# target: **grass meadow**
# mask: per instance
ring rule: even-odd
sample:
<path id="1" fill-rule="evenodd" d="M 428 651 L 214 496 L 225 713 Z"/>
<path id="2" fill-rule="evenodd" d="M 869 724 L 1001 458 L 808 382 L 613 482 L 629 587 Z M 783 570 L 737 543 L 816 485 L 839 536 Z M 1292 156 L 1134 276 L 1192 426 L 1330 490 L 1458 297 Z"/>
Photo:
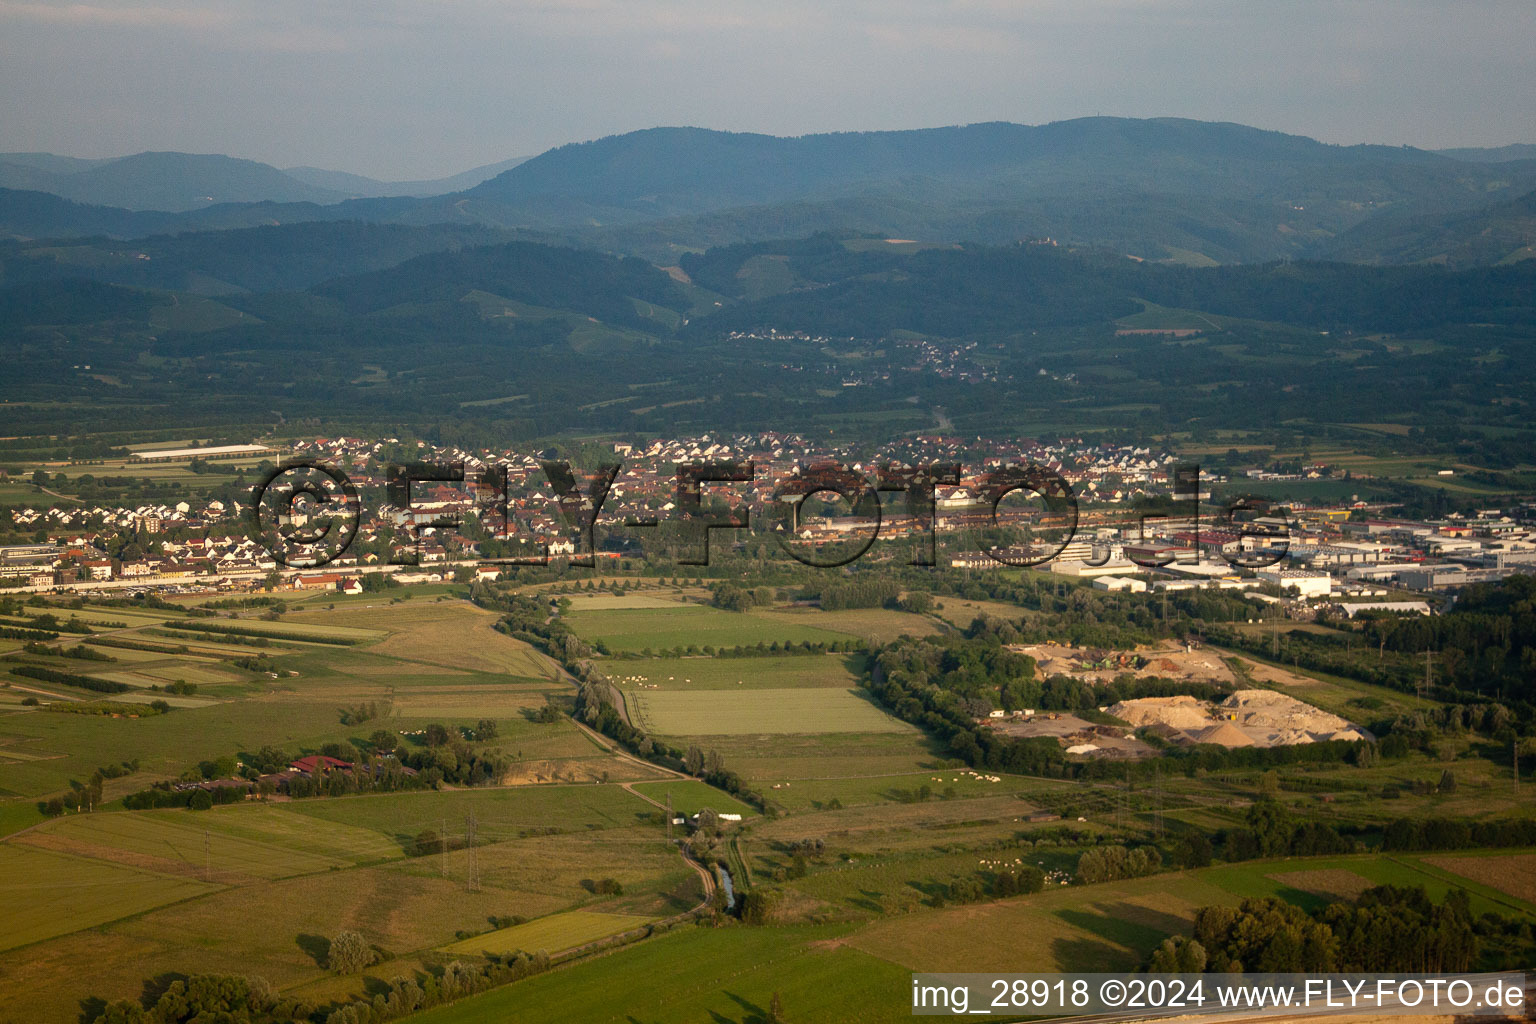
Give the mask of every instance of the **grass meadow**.
<path id="1" fill-rule="evenodd" d="M 601 641 L 615 652 L 640 652 L 647 649 L 662 650 L 693 645 L 723 647 L 748 646 L 763 643 L 837 642 L 848 639 L 852 634 L 812 624 L 811 617 L 800 621 L 782 621 L 765 614 L 731 612 L 700 605 L 678 605 L 666 608 L 608 609 L 570 612 L 565 618 L 578 635 L 590 641 Z"/>
<path id="2" fill-rule="evenodd" d="M 621 688 L 638 688 L 646 691 L 709 690 L 811 688 L 816 687 L 853 688 L 863 674 L 865 656 L 856 654 L 831 654 L 827 655 L 794 655 L 734 658 L 687 657 L 616 661 L 603 667 Z"/>
<path id="3" fill-rule="evenodd" d="M 827 688 L 732 690 L 695 690 L 676 692 L 629 689 L 624 699 L 636 724 L 650 733 L 667 736 L 847 733 L 910 733 L 913 727 L 887 714 L 859 691 Z"/>

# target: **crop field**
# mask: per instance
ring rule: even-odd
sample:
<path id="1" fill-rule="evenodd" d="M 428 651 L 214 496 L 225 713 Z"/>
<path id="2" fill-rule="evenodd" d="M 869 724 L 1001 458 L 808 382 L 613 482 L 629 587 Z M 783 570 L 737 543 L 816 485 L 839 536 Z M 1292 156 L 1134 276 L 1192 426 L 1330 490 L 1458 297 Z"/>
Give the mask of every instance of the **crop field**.
<path id="1" fill-rule="evenodd" d="M 131 868 L 7 843 L 0 846 L 0 949 L 9 949 L 79 930 L 211 891 L 215 887 L 189 879 L 153 874 Z"/>
<path id="2" fill-rule="evenodd" d="M 487 672 L 542 679 L 551 675 L 548 661 L 524 643 L 491 629 L 498 616 L 461 600 L 439 601 L 411 601 L 393 605 L 381 602 L 375 594 L 371 603 L 362 604 L 360 598 L 331 610 L 313 609 L 292 612 L 282 623 L 368 631 L 385 639 L 369 647 L 369 652 L 393 657 L 409 664 L 419 664 L 470 672 Z"/>
<path id="3" fill-rule="evenodd" d="M 635 784 L 632 789 L 664 804 L 669 794 L 674 813 L 691 815 L 706 807 L 722 813 L 737 813 L 750 817 L 757 813 L 754 809 L 722 791 L 697 780 L 672 779 L 658 782 L 647 782 Z"/>
<path id="4" fill-rule="evenodd" d="M 407 843 L 425 829 L 439 830 L 446 819 L 450 829 L 461 829 L 466 816 L 472 809 L 479 822 L 477 834 L 489 841 L 507 840 L 550 830 L 567 832 L 632 826 L 654 808 L 616 785 L 549 785 L 501 789 L 425 791 L 319 800 L 295 801 L 290 807 L 294 812 L 367 829 Z"/>
<path id="5" fill-rule="evenodd" d="M 0 788 L 26 797 L 64 790 L 71 778 L 83 780 L 99 765 L 138 759 L 146 776 L 176 776 L 189 764 L 241 750 L 253 750 L 269 744 L 290 748 L 346 739 L 355 731 L 339 723 L 335 702 L 305 700 L 292 695 L 268 695 L 247 700 L 211 704 L 138 719 L 115 719 L 99 716 L 31 712 L 0 717 L 0 747 L 27 753 L 36 751 L 59 752 L 62 756 L 19 763 L 0 763 Z"/>
<path id="6" fill-rule="evenodd" d="M 885 713 L 859 691 L 823 688 L 741 690 L 697 690 L 680 692 L 631 690 L 624 695 L 631 714 L 645 731 L 668 736 L 765 734 L 866 733 L 898 733 L 915 731 L 911 726 Z"/>
<path id="7" fill-rule="evenodd" d="M 808 733 L 704 735 L 689 738 L 705 750 L 719 750 L 731 768 L 748 778 L 765 784 L 806 779 L 841 779 L 853 776 L 891 775 L 930 769 L 934 760 L 948 755 L 916 729 L 903 732 L 889 732 L 825 734 Z"/>
<path id="8" fill-rule="evenodd" d="M 403 719 L 441 719 L 474 720 L 479 718 L 508 719 L 518 717 L 523 710 L 544 707 L 549 689 L 512 688 L 505 686 L 487 686 L 470 688 L 427 687 L 396 692 L 391 704 L 393 715 Z"/>
<path id="9" fill-rule="evenodd" d="M 1506 894 L 1528 905 L 1536 906 L 1536 854 L 1526 853 L 1506 856 L 1446 856 L 1421 858 L 1425 863 L 1471 880 L 1479 884 Z"/>
<path id="10" fill-rule="evenodd" d="M 856 685 L 863 672 L 864 655 L 832 654 L 828 655 L 795 655 L 737 658 L 709 658 L 703 657 L 663 658 L 616 662 L 606 667 L 611 679 L 622 688 L 672 690 L 781 689 L 803 687 L 826 687 L 847 689 Z"/>
<path id="11" fill-rule="evenodd" d="M 738 613 L 697 605 L 682 605 L 672 608 L 619 609 L 573 612 L 565 618 L 578 635 L 590 641 L 601 641 L 614 651 L 668 650 L 678 647 L 699 646 L 732 647 L 778 642 L 833 642 L 847 639 L 850 634 L 814 625 L 819 619 L 813 616 L 782 621 L 770 617 L 771 613 Z"/>
<path id="12" fill-rule="evenodd" d="M 871 643 L 882 644 L 893 641 L 904 635 L 919 637 L 941 632 L 940 628 L 930 619 L 924 616 L 890 609 L 871 608 L 824 611 L 817 609 L 780 609 L 756 611 L 747 613 L 764 620 L 790 628 L 814 628 L 830 630 L 854 636 Z"/>
<path id="13" fill-rule="evenodd" d="M 412 1024 L 500 1024 L 515 1017 L 521 1024 L 564 1024 L 576 1020 L 593 1024 L 631 1024 L 636 1021 L 737 1021 L 763 1019 L 774 993 L 779 992 L 787 1015 L 798 1024 L 883 1024 L 910 1014 L 910 972 L 845 945 L 846 926 L 712 929 L 683 926 L 632 949 L 527 980 L 418 1015 Z"/>
<path id="14" fill-rule="evenodd" d="M 400 856 L 400 847 L 374 832 L 333 822 L 319 822 L 276 806 L 243 804 L 197 813 L 181 809 L 65 816 L 49 822 L 18 841 L 134 865 L 166 873 L 257 878 L 278 878 Z"/>
<path id="15" fill-rule="evenodd" d="M 645 917 L 578 910 L 556 914 L 454 943 L 442 948 L 444 953 L 470 955 L 489 953 L 500 955 L 520 951 L 531 953 L 541 952 L 554 953 L 579 946 L 642 926 L 648 921 Z"/>
<path id="16" fill-rule="evenodd" d="M 639 609 L 673 609 L 685 606 L 677 598 L 651 593 L 633 593 L 620 595 L 595 593 L 572 595 L 564 598 L 570 602 L 571 612 L 602 610 Z"/>
<path id="17" fill-rule="evenodd" d="M 1344 871 L 1361 876 L 1374 885 L 1393 885 L 1405 887 L 1422 887 L 1433 900 L 1440 901 L 1454 888 L 1464 888 L 1469 892 L 1474 917 L 1489 912 L 1508 914 L 1512 910 L 1530 915 L 1536 912 L 1530 904 L 1523 904 L 1474 879 L 1435 867 L 1430 859 L 1414 855 L 1367 855 L 1306 859 L 1303 867 L 1310 872 Z M 1275 878 L 1299 867 L 1295 861 L 1277 862 L 1270 861 L 1221 866 L 1194 873 L 1237 897 L 1277 895 L 1305 906 L 1313 906 L 1328 902 L 1325 896 L 1298 890 Z"/>
<path id="18" fill-rule="evenodd" d="M 984 905 L 914 913 L 877 920 L 857 932 L 848 940 L 855 948 L 920 971 L 1009 971 L 1024 963 L 1038 970 L 1103 971 L 1133 970 L 1168 933 L 1188 931 L 1195 912 L 1201 905 L 1238 902 L 1233 895 L 1192 873 L 1160 877 L 1151 886 L 1144 880 L 1083 887 L 1055 887 L 1038 894 Z"/>
<path id="19" fill-rule="evenodd" d="M 845 807 L 902 802 L 911 794 L 927 786 L 932 796 L 932 803 L 927 809 L 932 812 L 953 793 L 953 799 L 966 801 L 1012 795 L 1051 786 L 1050 781 L 989 773 L 974 773 L 970 770 L 947 769 L 940 771 L 928 770 L 886 775 L 868 775 L 837 779 L 806 778 L 776 780 L 769 789 L 770 798 L 785 811 L 823 810 L 834 799 Z"/>
<path id="20" fill-rule="evenodd" d="M 205 662 L 190 660 L 165 660 L 154 663 L 142 663 L 127 667 L 93 670 L 86 673 L 92 677 L 117 682 L 136 687 L 164 686 L 179 681 L 202 685 L 214 685 L 244 682 L 247 677 L 235 671 L 221 669 Z M 86 661 L 85 666 L 94 664 Z"/>

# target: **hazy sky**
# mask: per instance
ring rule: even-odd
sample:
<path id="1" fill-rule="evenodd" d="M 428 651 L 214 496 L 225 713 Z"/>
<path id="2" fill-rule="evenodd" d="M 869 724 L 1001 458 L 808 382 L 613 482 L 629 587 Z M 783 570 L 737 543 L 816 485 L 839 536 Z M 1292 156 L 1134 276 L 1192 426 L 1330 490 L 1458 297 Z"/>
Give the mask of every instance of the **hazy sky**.
<path id="1" fill-rule="evenodd" d="M 784 134 L 1005 120 L 1036 123 L 1097 113 L 1230 120 L 1344 143 L 1364 141 L 1437 147 L 1536 141 L 1536 3 L 1530 0 L 1036 0 L 391 0 L 0 0 L 0 151 L 43 150 L 79 156 L 110 156 L 152 149 L 229 153 L 285 166 L 308 164 L 391 178 L 433 177 L 568 142 L 658 125 L 689 125 Z"/>

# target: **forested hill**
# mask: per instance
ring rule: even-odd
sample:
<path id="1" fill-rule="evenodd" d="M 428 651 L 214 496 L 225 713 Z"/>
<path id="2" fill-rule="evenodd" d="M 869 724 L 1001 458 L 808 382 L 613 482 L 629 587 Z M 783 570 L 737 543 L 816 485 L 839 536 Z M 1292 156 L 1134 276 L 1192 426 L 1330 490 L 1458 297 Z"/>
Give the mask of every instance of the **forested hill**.
<path id="1" fill-rule="evenodd" d="M 1374 268 L 1338 263 L 1291 263 L 1198 269 L 1143 263 L 1100 254 L 1068 252 L 1046 245 L 935 247 L 914 252 L 877 241 L 854 248 L 827 235 L 801 241 L 729 247 L 682 259 L 682 267 L 700 284 L 747 300 L 689 325 L 694 334 L 767 329 L 874 338 L 898 329 L 945 336 L 1109 321 L 1137 310 L 1136 298 L 1167 306 L 1324 329 L 1397 330 L 1448 323 L 1487 322 L 1528 324 L 1536 322 L 1536 262 L 1456 272 L 1433 267 Z M 770 289 L 778 293 L 750 300 L 750 289 Z"/>
<path id="2" fill-rule="evenodd" d="M 651 323 L 638 313 L 634 299 L 674 309 L 686 308 L 690 304 L 670 277 L 645 261 L 523 242 L 515 243 L 421 256 L 389 269 L 339 279 L 314 288 L 316 294 L 339 301 L 350 314 L 366 313 L 409 304 L 459 301 L 472 292 L 483 292 L 500 299 L 588 315 L 612 324 L 645 326 Z"/>
<path id="3" fill-rule="evenodd" d="M 0 234 L 39 238 L 99 233 L 128 238 L 163 232 L 348 219 L 422 226 L 446 223 L 535 231 L 562 241 L 672 264 L 680 254 L 722 244 L 801 236 L 818 230 L 994 245 L 1044 237 L 1158 261 L 1200 265 L 1326 256 L 1340 237 L 1363 225 L 1424 220 L 1426 230 L 1468 211 L 1498 207 L 1536 188 L 1536 160 L 1459 158 L 1404 147 L 1344 146 L 1239 125 L 1166 118 L 1145 120 L 1093 117 L 1035 126 L 995 123 L 900 131 L 832 133 L 789 138 L 691 128 L 656 128 L 558 147 L 464 191 L 433 196 L 350 199 L 315 182 L 376 194 L 367 181 L 300 169 L 297 177 L 249 162 L 158 153 L 85 166 L 78 162 L 0 163 L 0 207 Z M 1361 262 L 1411 261 L 1412 246 L 1365 232 L 1338 252 Z M 63 206 L 40 198 L 49 192 L 102 206 Z M 1472 258 L 1495 263 L 1508 253 L 1489 250 Z M 178 213 L 141 214 L 147 202 Z"/>

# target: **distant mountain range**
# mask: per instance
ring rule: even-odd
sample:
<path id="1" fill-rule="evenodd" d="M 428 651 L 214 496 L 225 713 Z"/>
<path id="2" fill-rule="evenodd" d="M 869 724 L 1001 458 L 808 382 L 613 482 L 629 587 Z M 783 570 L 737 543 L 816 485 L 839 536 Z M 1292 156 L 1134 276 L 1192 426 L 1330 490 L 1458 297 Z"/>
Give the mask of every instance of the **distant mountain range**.
<path id="1" fill-rule="evenodd" d="M 710 246 L 801 236 L 817 231 L 995 244 L 1045 238 L 1153 261 L 1199 265 L 1320 257 L 1369 262 L 1439 261 L 1465 266 L 1520 258 L 1528 252 L 1526 197 L 1536 189 L 1536 146 L 1433 152 L 1404 147 L 1328 145 L 1306 138 L 1231 124 L 1172 119 L 1086 118 L 1037 126 L 997 123 L 920 130 L 826 134 L 788 138 L 687 128 L 656 128 L 557 148 L 531 159 L 491 165 L 438 181 L 390 183 L 314 168 L 280 169 L 234 158 L 151 153 L 109 161 L 87 161 L 42 154 L 0 154 L 0 232 L 25 239 L 103 234 L 116 237 L 340 220 L 409 225 L 474 225 L 644 257 L 664 266 Z"/>
<path id="2" fill-rule="evenodd" d="M 264 163 L 224 156 L 163 152 L 147 152 L 115 159 L 87 160 L 44 153 L 0 153 L 0 188 L 44 192 L 86 204 L 138 211 L 174 212 L 199 211 L 218 204 L 268 202 L 334 204 L 350 199 L 404 196 L 433 196 L 468 189 L 517 165 L 525 158 L 514 158 L 435 180 L 387 182 L 349 173 L 304 167 L 281 170 Z"/>

